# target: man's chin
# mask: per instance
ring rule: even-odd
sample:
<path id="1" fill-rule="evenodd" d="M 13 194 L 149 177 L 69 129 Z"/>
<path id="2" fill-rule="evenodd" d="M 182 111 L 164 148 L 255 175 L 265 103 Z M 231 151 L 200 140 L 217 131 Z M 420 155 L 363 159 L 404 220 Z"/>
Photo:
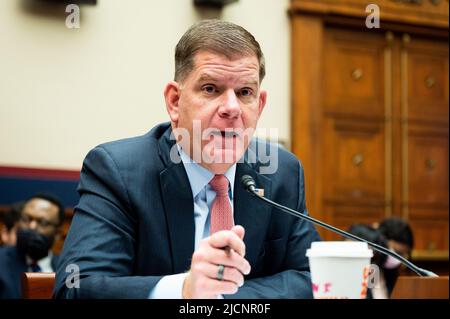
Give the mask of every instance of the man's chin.
<path id="1" fill-rule="evenodd" d="M 244 152 L 237 152 L 232 149 L 226 149 L 216 148 L 212 151 L 207 153 L 203 153 L 201 164 L 203 166 L 213 173 L 216 174 L 223 174 L 234 164 L 239 160 L 243 153 Z"/>
<path id="2" fill-rule="evenodd" d="M 219 163 L 213 163 L 206 165 L 202 165 L 212 173 L 216 175 L 221 175 L 225 174 L 228 170 L 233 164 Z"/>
<path id="3" fill-rule="evenodd" d="M 227 164 L 231 165 L 237 162 L 238 158 L 239 159 L 243 152 L 241 151 L 237 151 L 233 149 L 224 149 L 218 148 L 214 150 L 212 158 L 211 158 L 213 163 L 218 164 Z"/>

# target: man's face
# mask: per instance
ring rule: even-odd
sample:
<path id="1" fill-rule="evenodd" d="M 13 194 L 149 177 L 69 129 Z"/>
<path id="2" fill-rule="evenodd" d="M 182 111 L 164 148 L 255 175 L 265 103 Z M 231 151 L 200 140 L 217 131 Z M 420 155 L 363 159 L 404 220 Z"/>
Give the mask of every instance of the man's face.
<path id="1" fill-rule="evenodd" d="M 19 221 L 19 229 L 25 230 L 26 229 L 30 229 L 35 230 L 41 234 L 45 236 L 52 236 L 56 234 L 58 229 L 58 223 L 59 219 L 58 210 L 58 206 L 44 199 L 36 198 L 32 199 L 26 203 L 23 209 L 21 218 Z"/>
<path id="2" fill-rule="evenodd" d="M 182 83 L 171 82 L 166 86 L 165 95 L 167 107 L 175 132 L 179 129 L 185 129 L 189 134 L 189 138 L 179 139 L 179 143 L 188 154 L 197 162 L 216 174 L 223 174 L 230 166 L 241 158 L 246 149 L 266 102 L 266 91 L 260 91 L 259 84 L 259 63 L 256 56 L 240 56 L 231 60 L 224 56 L 209 52 L 201 51 L 196 54 L 194 61 L 194 68 Z"/>

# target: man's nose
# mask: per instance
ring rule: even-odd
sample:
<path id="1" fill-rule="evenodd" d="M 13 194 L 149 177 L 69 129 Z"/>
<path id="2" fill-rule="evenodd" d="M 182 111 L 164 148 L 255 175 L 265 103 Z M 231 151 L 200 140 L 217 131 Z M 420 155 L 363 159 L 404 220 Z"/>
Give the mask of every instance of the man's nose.
<path id="1" fill-rule="evenodd" d="M 219 114 L 221 117 L 233 119 L 239 117 L 241 113 L 241 109 L 238 98 L 236 95 L 235 91 L 231 89 L 230 89 L 226 91 L 225 90 L 224 95 L 219 108 Z"/>
<path id="2" fill-rule="evenodd" d="M 32 230 L 36 230 L 38 228 L 38 224 L 36 220 L 32 220 L 29 224 L 29 228 Z"/>

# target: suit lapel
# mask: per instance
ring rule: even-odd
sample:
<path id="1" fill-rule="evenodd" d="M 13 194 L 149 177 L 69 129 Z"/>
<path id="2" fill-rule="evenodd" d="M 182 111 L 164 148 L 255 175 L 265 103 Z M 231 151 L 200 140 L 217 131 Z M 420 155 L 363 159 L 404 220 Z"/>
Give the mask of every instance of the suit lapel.
<path id="1" fill-rule="evenodd" d="M 177 152 L 172 150 L 175 143 L 170 138 L 171 129 L 168 129 L 165 134 L 161 137 L 159 142 L 160 148 L 160 155 L 166 167 L 160 174 L 160 180 L 161 190 L 170 242 L 171 252 L 171 257 L 173 264 L 173 273 L 180 273 L 189 270 L 192 255 L 194 251 L 195 230 L 194 211 L 192 192 L 186 172 Z M 176 163 L 170 159 L 170 150 L 174 158 Z"/>
<path id="2" fill-rule="evenodd" d="M 192 193 L 188 179 L 182 163 L 172 166 L 161 172 L 160 179 L 162 194 L 165 210 L 167 223 L 169 232 L 174 273 L 180 273 L 189 269 L 190 264 L 190 260 L 194 250 L 195 224 L 193 210 L 193 202 Z"/>
<path id="3" fill-rule="evenodd" d="M 234 189 L 234 217 L 236 225 L 242 225 L 245 229 L 245 234 L 244 241 L 246 245 L 247 259 L 253 264 L 256 260 L 260 251 L 266 235 L 270 220 L 271 212 L 271 208 L 260 201 L 243 188 L 241 181 L 242 176 L 247 174 L 254 178 L 257 188 L 263 188 L 265 197 L 271 198 L 271 181 L 266 177 L 256 172 L 256 170 L 247 163 L 239 163 L 237 165 Z"/>

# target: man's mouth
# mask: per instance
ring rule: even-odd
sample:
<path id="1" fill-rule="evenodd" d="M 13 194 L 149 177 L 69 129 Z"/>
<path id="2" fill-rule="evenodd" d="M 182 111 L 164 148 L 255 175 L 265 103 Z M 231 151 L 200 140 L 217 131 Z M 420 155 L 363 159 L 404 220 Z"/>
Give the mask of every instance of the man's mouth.
<path id="1" fill-rule="evenodd" d="M 226 128 L 224 129 L 215 128 L 209 130 L 208 135 L 208 140 L 205 146 L 206 152 L 208 152 L 208 156 L 216 157 L 217 156 L 232 156 L 229 158 L 220 158 L 220 161 L 224 161 L 228 163 L 228 161 L 233 162 L 236 158 L 237 154 L 240 154 L 244 148 L 244 143 L 243 139 L 244 137 L 239 128 L 235 129 Z"/>

